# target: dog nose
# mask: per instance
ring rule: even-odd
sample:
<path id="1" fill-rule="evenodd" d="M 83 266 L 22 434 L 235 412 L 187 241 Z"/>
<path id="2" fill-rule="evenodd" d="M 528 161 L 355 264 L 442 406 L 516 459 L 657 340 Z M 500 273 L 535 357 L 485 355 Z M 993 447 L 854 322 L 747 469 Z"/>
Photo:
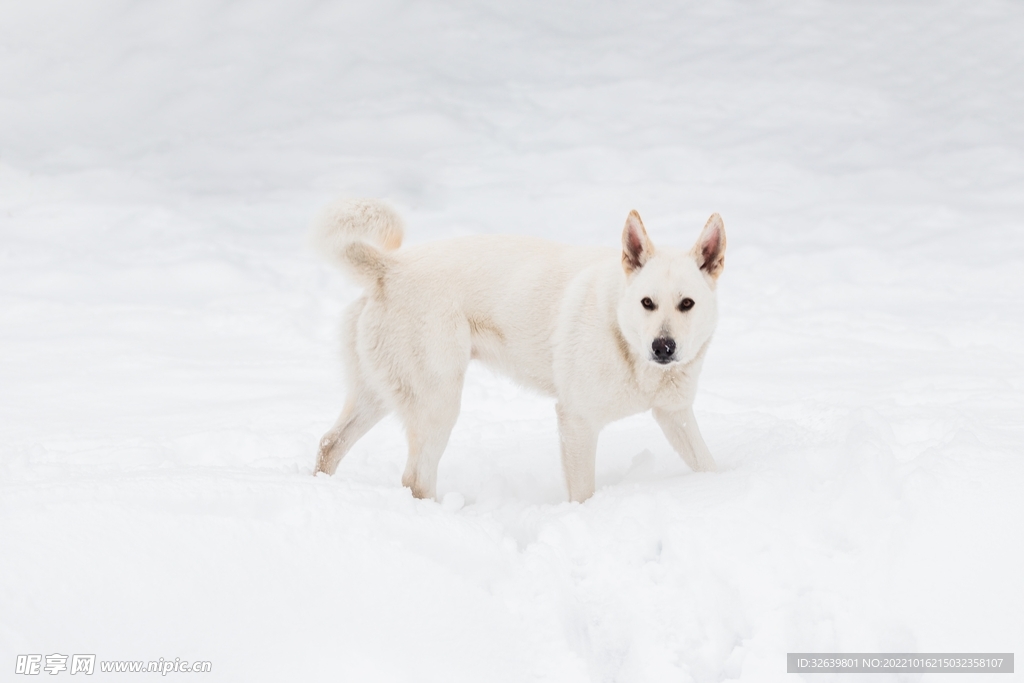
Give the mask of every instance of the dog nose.
<path id="1" fill-rule="evenodd" d="M 660 337 L 654 340 L 652 344 L 652 349 L 655 360 L 661 363 L 665 363 L 669 361 L 673 355 L 676 347 L 675 341 L 671 338 Z"/>

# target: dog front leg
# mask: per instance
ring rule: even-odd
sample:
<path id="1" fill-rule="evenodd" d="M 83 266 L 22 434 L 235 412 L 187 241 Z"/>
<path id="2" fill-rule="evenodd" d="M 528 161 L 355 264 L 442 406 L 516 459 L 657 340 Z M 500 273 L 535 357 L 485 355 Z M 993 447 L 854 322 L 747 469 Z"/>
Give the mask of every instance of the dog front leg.
<path id="1" fill-rule="evenodd" d="M 708 472 L 717 470 L 715 462 L 701 435 L 691 406 L 682 410 L 674 411 L 656 408 L 652 411 L 655 418 L 672 446 L 680 455 L 689 467 L 696 472 Z"/>
<path id="2" fill-rule="evenodd" d="M 583 502 L 593 495 L 595 488 L 595 471 L 596 449 L 599 427 L 592 424 L 584 418 L 566 412 L 560 404 L 556 408 L 560 434 L 562 462 L 570 500 L 576 502 Z"/>

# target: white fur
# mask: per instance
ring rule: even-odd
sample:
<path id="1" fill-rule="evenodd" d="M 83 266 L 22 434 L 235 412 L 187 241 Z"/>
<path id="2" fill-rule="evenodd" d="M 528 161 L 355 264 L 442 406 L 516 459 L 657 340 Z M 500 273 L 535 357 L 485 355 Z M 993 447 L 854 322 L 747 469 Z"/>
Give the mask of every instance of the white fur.
<path id="1" fill-rule="evenodd" d="M 712 215 L 693 250 L 654 249 L 636 212 L 629 214 L 623 234 L 623 250 L 567 246 L 529 237 L 482 236 L 458 238 L 395 251 L 402 239 L 401 220 L 388 206 L 370 199 L 334 203 L 318 220 L 316 238 L 367 290 L 348 310 L 343 335 L 349 386 L 347 403 L 335 425 L 321 440 L 316 471 L 333 474 L 347 450 L 387 413 L 396 412 L 405 425 L 410 449 L 402 481 L 418 497 L 435 497 L 437 466 L 459 412 L 464 376 L 470 359 L 478 359 L 526 386 L 556 397 L 564 468 L 570 499 L 583 502 L 593 494 L 597 435 L 606 423 L 650 409 L 670 442 L 694 471 L 716 469 L 691 412 L 699 373 L 717 318 L 715 284 L 724 264 L 725 234 L 720 217 Z M 676 345 L 670 363 L 655 363 L 653 345 L 671 337 Z M 685 297 L 695 302 L 690 311 L 677 308 Z M 657 310 L 647 310 L 641 302 L 647 298 Z"/>

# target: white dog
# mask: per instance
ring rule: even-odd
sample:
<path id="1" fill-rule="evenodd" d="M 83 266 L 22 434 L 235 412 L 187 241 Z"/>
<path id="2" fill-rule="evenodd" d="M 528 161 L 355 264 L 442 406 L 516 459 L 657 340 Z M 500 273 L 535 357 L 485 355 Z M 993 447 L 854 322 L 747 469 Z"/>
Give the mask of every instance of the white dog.
<path id="1" fill-rule="evenodd" d="M 636 211 L 629 213 L 622 236 L 622 251 L 563 245 L 528 237 L 484 236 L 456 238 L 397 251 L 403 236 L 401 220 L 386 204 L 370 200 L 346 200 L 328 207 L 316 225 L 316 239 L 366 290 L 348 310 L 343 334 L 349 389 L 346 405 L 337 421 L 320 442 L 316 471 L 332 474 L 350 447 L 385 415 L 395 411 L 404 423 L 410 450 L 402 481 L 419 498 L 435 497 L 438 464 L 458 416 L 465 373 L 471 359 L 478 359 L 522 384 L 556 398 L 563 467 L 571 501 L 584 501 L 595 492 L 596 443 L 604 424 L 650 409 L 672 445 L 694 471 L 713 471 L 716 465 L 696 425 L 692 405 L 703 360 L 717 320 L 715 284 L 723 269 L 726 238 L 721 216 L 712 214 L 691 251 L 654 248 Z"/>

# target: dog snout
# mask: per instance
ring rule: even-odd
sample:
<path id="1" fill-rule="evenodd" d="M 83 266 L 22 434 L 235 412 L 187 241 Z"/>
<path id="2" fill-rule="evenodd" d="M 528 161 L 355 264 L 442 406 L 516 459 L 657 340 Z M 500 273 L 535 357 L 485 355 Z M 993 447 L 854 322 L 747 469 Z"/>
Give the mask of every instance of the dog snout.
<path id="1" fill-rule="evenodd" d="M 672 360 L 676 347 L 675 341 L 671 338 L 663 337 L 659 337 L 654 340 L 652 344 L 653 359 L 659 363 L 665 364 Z"/>

